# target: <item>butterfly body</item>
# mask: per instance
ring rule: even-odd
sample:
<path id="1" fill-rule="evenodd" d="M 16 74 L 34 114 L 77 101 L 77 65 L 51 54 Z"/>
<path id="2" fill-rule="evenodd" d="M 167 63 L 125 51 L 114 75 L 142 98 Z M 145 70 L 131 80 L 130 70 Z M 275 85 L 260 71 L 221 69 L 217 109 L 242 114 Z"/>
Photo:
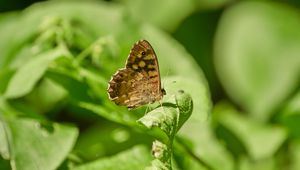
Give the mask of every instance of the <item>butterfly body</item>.
<path id="1" fill-rule="evenodd" d="M 133 109 L 140 106 L 157 101 L 161 100 L 165 92 L 161 87 L 161 83 L 158 63 L 156 55 L 154 51 L 149 42 L 145 40 L 141 40 L 136 43 L 132 48 L 128 57 L 125 68 L 119 70 L 114 74 L 109 82 L 108 92 L 110 100 L 114 102 L 118 105 L 123 105 L 128 107 L 128 109 Z"/>

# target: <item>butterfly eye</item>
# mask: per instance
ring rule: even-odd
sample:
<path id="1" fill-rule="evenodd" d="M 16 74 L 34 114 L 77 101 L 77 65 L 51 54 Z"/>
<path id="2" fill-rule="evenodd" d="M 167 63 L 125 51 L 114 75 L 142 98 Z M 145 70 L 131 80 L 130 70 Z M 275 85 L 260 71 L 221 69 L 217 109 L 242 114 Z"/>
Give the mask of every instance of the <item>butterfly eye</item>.
<path id="1" fill-rule="evenodd" d="M 142 54 L 143 56 L 147 54 L 143 51 L 141 54 Z"/>

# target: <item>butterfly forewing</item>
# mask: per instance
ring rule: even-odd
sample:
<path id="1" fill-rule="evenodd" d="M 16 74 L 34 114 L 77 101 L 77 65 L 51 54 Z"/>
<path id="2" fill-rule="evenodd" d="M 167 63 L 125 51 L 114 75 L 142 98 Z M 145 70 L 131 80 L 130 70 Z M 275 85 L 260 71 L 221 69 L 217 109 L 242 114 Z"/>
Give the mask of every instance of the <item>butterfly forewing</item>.
<path id="1" fill-rule="evenodd" d="M 119 105 L 124 105 L 131 109 L 135 108 L 139 106 L 157 101 L 161 99 L 165 91 L 161 89 L 161 85 L 159 69 L 157 58 L 153 49 L 149 43 L 145 40 L 141 40 L 134 45 L 131 50 L 126 63 L 126 67 L 117 71 L 109 82 L 108 92 L 110 99 Z"/>

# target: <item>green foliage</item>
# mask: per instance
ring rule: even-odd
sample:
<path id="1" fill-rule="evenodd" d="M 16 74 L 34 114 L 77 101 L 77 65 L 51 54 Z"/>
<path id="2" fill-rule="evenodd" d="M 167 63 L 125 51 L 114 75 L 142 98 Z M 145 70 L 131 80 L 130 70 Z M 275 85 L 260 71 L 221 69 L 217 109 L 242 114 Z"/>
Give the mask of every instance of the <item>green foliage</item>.
<path id="1" fill-rule="evenodd" d="M 13 76 L 9 82 L 8 86 L 7 84 L 7 89 L 4 94 L 6 98 L 18 98 L 23 96 L 27 94 L 32 91 L 32 90 L 38 81 L 39 81 L 46 71 L 50 63 L 57 58 L 61 56 L 65 56 L 64 51 L 63 49 L 55 49 L 52 51 L 46 52 L 44 53 L 40 56 L 36 56 L 37 58 L 27 62 L 23 65 L 17 69 L 16 73 Z"/>
<path id="2" fill-rule="evenodd" d="M 35 4 L 20 12 L 0 13 L 0 169 L 60 170 L 71 169 L 79 170 L 100 169 L 154 169 L 229 170 L 238 169 L 245 170 L 256 169 L 260 170 L 300 169 L 300 133 L 300 97 L 299 93 L 300 57 L 299 10 L 290 6 L 298 4 L 293 1 L 276 2 L 266 1 L 261 2 L 243 1 L 233 3 L 229 0 L 210 1 L 206 0 L 192 0 L 182 1 L 176 0 L 154 1 L 134 0 L 120 1 L 116 0 L 110 2 L 52 1 Z M 129 111 L 124 107 L 118 106 L 108 99 L 107 92 L 108 81 L 118 69 L 124 67 L 131 45 L 140 39 L 147 39 L 152 45 L 158 57 L 161 75 L 161 83 L 167 94 L 158 102 Z"/>
<path id="3" fill-rule="evenodd" d="M 222 83 L 230 96 L 248 112 L 255 115 L 259 119 L 265 120 L 269 118 L 274 110 L 297 88 L 299 79 L 299 65 L 300 61 L 299 57 L 300 47 L 299 43 L 300 39 L 300 23 L 298 22 L 299 14 L 297 11 L 281 4 L 265 2 L 247 2 L 233 7 L 226 11 L 223 16 L 219 26 L 216 38 L 216 46 L 215 50 L 216 54 L 216 67 Z M 255 10 L 255 14 L 249 12 Z"/>
<path id="4" fill-rule="evenodd" d="M 74 168 L 74 170 L 112 170 L 117 169 L 121 170 L 136 169 L 143 169 L 149 163 L 150 157 L 147 148 L 144 146 L 140 146 L 138 145 L 126 151 L 124 151 L 110 158 L 99 159 L 95 161 L 82 166 L 77 166 L 79 167 Z M 127 159 L 130 158 L 130 161 Z"/>
<path id="5" fill-rule="evenodd" d="M 3 149 L 1 153 L 5 159 L 10 159 L 11 165 L 18 169 L 53 169 L 57 167 L 65 158 L 72 148 L 72 146 L 76 140 L 78 133 L 77 129 L 71 126 L 63 125 L 55 123 L 52 124 L 40 122 L 32 119 L 22 118 L 16 119 L 1 121 L 1 141 L 4 142 L 1 146 Z"/>
<path id="6" fill-rule="evenodd" d="M 158 128 L 168 137 L 159 141 L 154 141 L 152 147 L 152 153 L 155 159 L 152 163 L 152 167 L 149 169 L 155 169 L 158 165 L 159 169 L 172 169 L 171 159 L 173 150 L 173 141 L 175 137 L 176 133 L 185 122 L 190 116 L 192 112 L 193 106 L 191 97 L 182 90 L 178 90 L 178 92 L 172 95 L 166 96 L 167 100 L 164 100 L 164 103 L 171 106 L 163 106 L 148 113 L 137 121 L 149 129 Z M 157 161 L 161 162 L 159 165 Z"/>

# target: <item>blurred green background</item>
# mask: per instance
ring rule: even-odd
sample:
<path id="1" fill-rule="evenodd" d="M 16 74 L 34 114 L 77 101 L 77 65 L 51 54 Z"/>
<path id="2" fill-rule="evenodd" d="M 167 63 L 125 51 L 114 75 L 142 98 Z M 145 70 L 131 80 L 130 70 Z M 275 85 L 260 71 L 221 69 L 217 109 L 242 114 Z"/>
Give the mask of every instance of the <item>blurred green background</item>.
<path id="1" fill-rule="evenodd" d="M 194 106 L 192 115 L 179 131 L 174 142 L 173 169 L 192 170 L 212 169 L 221 170 L 295 170 L 300 169 L 300 9 L 300 0 L 257 1 L 213 0 L 149 0 L 67 1 L 4 1 L 0 2 L 0 153 L 0 169 L 143 169 L 151 164 L 151 143 L 156 137 L 137 126 L 136 120 L 144 115 L 146 106 L 128 113 L 126 108 L 116 106 L 108 99 L 106 91 L 108 81 L 113 73 L 124 65 L 131 46 L 140 39 L 146 39 L 153 45 L 158 57 L 163 85 L 172 96 L 172 88 L 179 88 L 191 94 Z"/>

